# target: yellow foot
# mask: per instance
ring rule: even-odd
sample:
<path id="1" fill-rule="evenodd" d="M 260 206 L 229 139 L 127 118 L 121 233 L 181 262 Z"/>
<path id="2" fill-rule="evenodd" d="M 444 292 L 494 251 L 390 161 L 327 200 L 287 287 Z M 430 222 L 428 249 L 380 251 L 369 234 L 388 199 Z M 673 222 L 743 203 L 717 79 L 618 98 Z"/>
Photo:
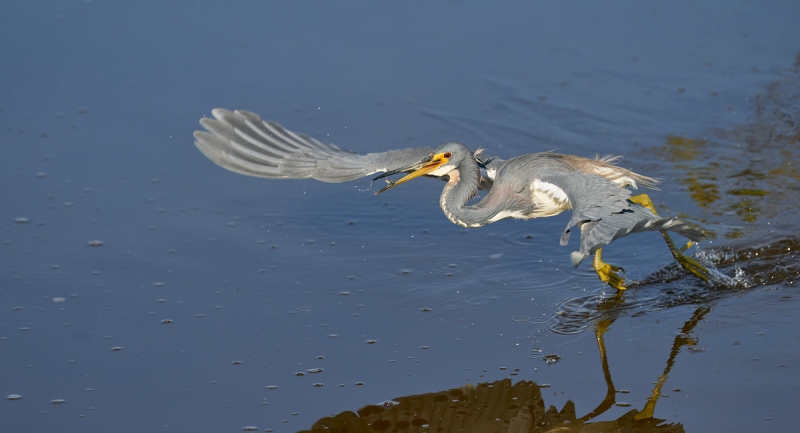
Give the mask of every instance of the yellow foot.
<path id="1" fill-rule="evenodd" d="M 618 275 L 618 271 L 622 271 L 624 274 L 624 269 L 620 267 L 603 262 L 601 258 L 601 249 L 598 249 L 595 254 L 592 265 L 601 281 L 608 284 L 614 288 L 621 291 L 626 289 L 623 278 Z"/>
<path id="2" fill-rule="evenodd" d="M 677 249 L 668 232 L 662 231 L 662 234 L 675 260 L 686 270 L 690 272 L 705 282 L 709 282 L 709 273 L 706 267 L 694 258 L 682 253 L 692 245 L 691 241 L 686 244 L 683 248 Z"/>
<path id="3" fill-rule="evenodd" d="M 709 281 L 709 271 L 695 259 L 682 253 L 694 244 L 690 241 L 680 249 L 676 247 L 670 235 L 665 230 L 661 232 L 673 256 L 682 267 L 696 276 L 705 282 Z M 629 200 L 645 207 L 652 211 L 654 215 L 658 215 L 656 210 L 650 198 L 645 193 L 631 197 Z"/>

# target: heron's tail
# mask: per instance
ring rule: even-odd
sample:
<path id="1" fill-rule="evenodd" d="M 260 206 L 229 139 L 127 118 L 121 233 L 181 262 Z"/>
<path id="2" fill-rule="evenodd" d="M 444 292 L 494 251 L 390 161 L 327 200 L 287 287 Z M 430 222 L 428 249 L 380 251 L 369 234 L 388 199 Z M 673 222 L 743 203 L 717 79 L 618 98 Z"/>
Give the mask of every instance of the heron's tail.
<path id="1" fill-rule="evenodd" d="M 660 217 L 655 215 L 649 210 L 639 205 L 632 205 L 630 209 L 596 221 L 589 221 L 581 224 L 581 241 L 580 250 L 572 252 L 570 256 L 573 265 L 577 267 L 581 262 L 599 249 L 607 245 L 616 239 L 633 233 L 647 231 L 660 231 L 665 230 L 673 232 L 698 242 L 708 236 L 703 229 L 692 225 L 676 217 Z"/>

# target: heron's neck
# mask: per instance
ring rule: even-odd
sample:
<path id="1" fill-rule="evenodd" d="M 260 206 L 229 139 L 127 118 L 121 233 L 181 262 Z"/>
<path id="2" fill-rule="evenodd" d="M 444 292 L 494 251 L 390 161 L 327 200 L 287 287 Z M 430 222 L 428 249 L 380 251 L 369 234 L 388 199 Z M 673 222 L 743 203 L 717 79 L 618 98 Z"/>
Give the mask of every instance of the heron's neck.
<path id="1" fill-rule="evenodd" d="M 490 219 L 497 213 L 480 205 L 474 206 L 466 206 L 467 202 L 477 194 L 480 180 L 480 168 L 474 160 L 471 158 L 466 160 L 456 169 L 448 173 L 449 179 L 442 192 L 440 199 L 440 205 L 447 218 L 456 225 L 470 228 L 479 227 L 491 223 Z"/>

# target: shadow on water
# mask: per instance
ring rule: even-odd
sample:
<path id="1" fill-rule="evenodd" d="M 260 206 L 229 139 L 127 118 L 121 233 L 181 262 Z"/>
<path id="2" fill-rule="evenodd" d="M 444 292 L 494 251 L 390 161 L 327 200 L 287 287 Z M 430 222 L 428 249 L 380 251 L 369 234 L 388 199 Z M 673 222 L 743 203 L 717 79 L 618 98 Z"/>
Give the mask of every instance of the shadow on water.
<path id="1" fill-rule="evenodd" d="M 613 322 L 614 318 L 605 318 L 596 322 L 595 331 L 603 379 L 606 386 L 606 394 L 594 409 L 579 417 L 573 402 L 569 399 L 559 411 L 554 405 L 547 406 L 541 390 L 550 387 L 525 380 L 514 383 L 509 379 L 429 393 L 396 398 L 377 405 L 368 405 L 355 412 L 346 411 L 334 416 L 322 418 L 313 425 L 309 432 L 437 431 L 442 432 L 478 431 L 483 432 L 582 432 L 586 431 L 681 432 L 685 431 L 681 423 L 669 423 L 654 417 L 655 407 L 662 394 L 662 388 L 682 348 L 694 346 L 695 340 L 690 336 L 693 330 L 709 311 L 709 307 L 698 307 L 675 337 L 663 371 L 656 381 L 650 396 L 641 409 L 632 409 L 614 420 L 595 421 L 612 407 L 628 407 L 632 404 L 617 400 L 617 395 L 623 393 L 615 388 L 605 343 L 605 333 Z"/>

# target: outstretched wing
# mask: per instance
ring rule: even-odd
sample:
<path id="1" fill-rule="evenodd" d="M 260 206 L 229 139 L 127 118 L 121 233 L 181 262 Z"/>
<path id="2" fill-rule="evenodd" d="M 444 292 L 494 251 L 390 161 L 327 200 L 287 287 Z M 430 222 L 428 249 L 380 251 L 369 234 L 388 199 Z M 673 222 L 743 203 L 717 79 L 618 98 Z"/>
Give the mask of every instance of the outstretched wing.
<path id="1" fill-rule="evenodd" d="M 195 144 L 201 152 L 218 165 L 234 172 L 255 177 L 293 179 L 311 178 L 326 182 L 344 182 L 377 173 L 409 166 L 419 161 L 431 153 L 432 148 L 413 148 L 361 155 L 343 149 L 331 143 L 324 143 L 302 133 L 295 133 L 274 122 L 262 120 L 258 115 L 244 110 L 233 111 L 219 108 L 212 110 L 213 118 L 202 118 L 199 123 L 208 131 L 194 131 Z"/>

